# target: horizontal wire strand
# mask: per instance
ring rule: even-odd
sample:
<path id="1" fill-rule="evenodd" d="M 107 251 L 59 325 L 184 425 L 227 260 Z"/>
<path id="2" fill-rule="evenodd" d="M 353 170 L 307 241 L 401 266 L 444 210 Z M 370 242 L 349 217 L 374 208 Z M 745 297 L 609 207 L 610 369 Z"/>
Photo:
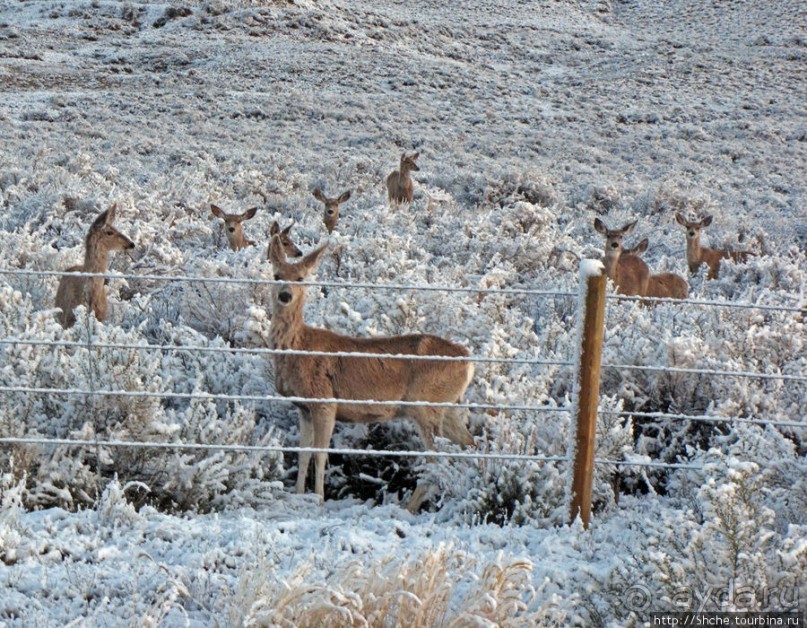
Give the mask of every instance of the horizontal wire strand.
<path id="1" fill-rule="evenodd" d="M 410 290 L 440 292 L 531 295 L 551 297 L 555 296 L 568 297 L 577 296 L 577 292 L 520 288 L 479 288 L 433 285 L 395 284 L 379 284 L 363 282 L 304 281 L 300 282 L 244 278 L 210 277 L 175 275 L 147 275 L 111 273 L 88 273 L 57 271 L 47 271 L 16 269 L 0 269 L 0 275 L 21 276 L 55 276 L 60 277 L 66 275 L 73 277 L 160 281 L 199 283 L 241 284 L 252 285 L 291 285 L 356 288 L 391 290 Z"/>
<path id="2" fill-rule="evenodd" d="M 520 454 L 469 452 L 445 452 L 429 450 L 373 450 L 342 448 L 317 448 L 264 445 L 239 445 L 184 443 L 164 443 L 137 441 L 104 441 L 72 439 L 19 437 L 0 437 L 0 444 L 10 445 L 19 444 L 54 446 L 80 446 L 93 447 L 97 446 L 181 450 L 226 451 L 251 453 L 262 452 L 293 453 L 322 453 L 344 455 L 360 455 L 378 457 L 419 457 L 441 459 L 466 459 L 544 462 L 568 462 L 568 456 L 552 456 Z M 699 469 L 703 467 L 695 465 L 646 461 L 622 461 L 602 459 L 595 459 L 595 463 L 605 465 L 651 467 L 677 469 Z"/>
<path id="3" fill-rule="evenodd" d="M 32 394 L 97 395 L 111 397 L 157 398 L 196 399 L 239 401 L 276 401 L 306 404 L 329 404 L 385 406 L 459 408 L 486 410 L 493 409 L 519 410 L 524 411 L 567 412 L 571 409 L 567 406 L 540 406 L 516 404 L 484 404 L 414 401 L 369 400 L 362 399 L 317 398 L 271 395 L 241 395 L 202 393 L 188 393 L 140 391 L 96 390 L 91 391 L 80 389 L 21 387 L 0 386 L 0 392 L 12 392 Z"/>
<path id="4" fill-rule="evenodd" d="M 286 349 L 248 348 L 224 347 L 212 347 L 172 345 L 161 345 L 114 343 L 92 343 L 93 348 L 114 349 L 134 349 L 168 351 L 193 351 L 219 353 L 278 355 L 322 356 L 412 360 L 445 361 L 484 363 L 525 364 L 568 366 L 574 365 L 572 361 L 506 358 L 438 356 L 426 356 L 407 354 L 400 354 L 357 352 L 338 352 L 310 351 Z M 0 345 L 18 345 L 76 347 L 87 348 L 87 344 L 82 342 L 67 341 L 33 340 L 14 338 L 0 338 Z"/>
<path id="5" fill-rule="evenodd" d="M 746 371 L 733 371 L 691 368 L 639 365 L 611 364 L 603 364 L 600 368 L 662 372 L 692 374 L 717 375 L 723 376 L 751 378 L 803 382 L 807 382 L 807 376 L 770 373 L 762 373 Z"/>
<path id="6" fill-rule="evenodd" d="M 511 294 L 553 297 L 577 297 L 577 291 L 526 289 L 528 288 L 479 288 L 433 285 L 399 284 L 380 284 L 365 282 L 340 282 L 318 281 L 292 282 L 261 279 L 213 277 L 174 275 L 147 275 L 112 273 L 88 273 L 18 269 L 0 269 L 0 275 L 19 276 L 44 276 L 59 277 L 66 275 L 76 277 L 158 281 L 183 281 L 197 283 L 209 283 L 263 285 L 294 285 L 392 290 L 406 290 L 485 294 Z M 606 298 L 610 300 L 686 304 L 733 308 L 789 312 L 807 312 L 804 307 L 746 303 L 700 299 L 679 299 L 610 294 Z"/>
<path id="7" fill-rule="evenodd" d="M 807 428 L 807 422 L 770 420 L 740 417 L 722 417 L 714 415 L 694 415 L 678 414 L 658 412 L 638 412 L 607 410 L 600 410 L 599 414 L 615 416 L 666 419 L 686 420 L 692 422 L 733 423 L 742 423 L 758 425 L 769 425 L 783 427 L 788 427 Z"/>
<path id="8" fill-rule="evenodd" d="M 285 355 L 346 357 L 432 361 L 446 361 L 503 364 L 524 364 L 558 366 L 573 366 L 574 362 L 561 360 L 545 360 L 529 358 L 495 358 L 475 356 L 464 357 L 446 356 L 423 356 L 407 354 L 374 353 L 362 352 L 336 352 L 257 348 L 219 347 L 209 347 L 190 345 L 160 345 L 116 343 L 92 343 L 93 348 L 110 349 L 176 351 L 265 355 Z M 807 376 L 755 372 L 640 365 L 614 364 L 603 364 L 601 368 L 726 376 L 802 382 L 807 382 Z M 87 344 L 82 342 L 42 340 L 15 338 L 1 338 L 0 345 L 58 346 L 87 348 Z"/>

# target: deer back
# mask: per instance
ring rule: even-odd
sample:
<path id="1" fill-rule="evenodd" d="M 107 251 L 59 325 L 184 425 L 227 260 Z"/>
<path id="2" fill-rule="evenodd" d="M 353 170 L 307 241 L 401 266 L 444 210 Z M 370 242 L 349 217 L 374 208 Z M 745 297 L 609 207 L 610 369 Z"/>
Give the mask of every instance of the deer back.
<path id="1" fill-rule="evenodd" d="M 659 298 L 668 298 L 683 299 L 688 296 L 688 285 L 686 281 L 678 275 L 674 273 L 658 273 L 650 276 L 647 289 L 645 296 Z"/>

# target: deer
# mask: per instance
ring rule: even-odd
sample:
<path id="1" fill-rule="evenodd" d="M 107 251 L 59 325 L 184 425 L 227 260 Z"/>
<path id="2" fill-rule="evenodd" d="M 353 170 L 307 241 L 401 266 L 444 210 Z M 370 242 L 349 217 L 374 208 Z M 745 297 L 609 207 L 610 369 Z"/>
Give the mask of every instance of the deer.
<path id="1" fill-rule="evenodd" d="M 664 298 L 685 299 L 688 295 L 689 286 L 685 280 L 677 274 L 669 272 L 650 274 L 645 296 L 657 298 Z M 649 244 L 648 238 L 645 238 L 632 248 L 627 249 L 623 248 L 622 255 L 628 254 L 637 256 L 647 251 Z"/>
<path id="2" fill-rule="evenodd" d="M 303 255 L 302 251 L 296 245 L 293 241 L 290 235 L 290 231 L 294 224 L 294 221 L 287 227 L 282 229 L 277 221 L 274 221 L 270 228 L 270 246 L 267 251 L 267 256 L 271 247 L 271 238 L 276 235 L 279 237 L 285 253 L 287 257 L 297 258 Z"/>
<path id="3" fill-rule="evenodd" d="M 614 230 L 608 229 L 601 219 L 595 218 L 594 227 L 596 231 L 606 236 L 605 255 L 605 265 L 606 275 L 615 283 L 618 294 L 643 296 L 646 291 L 650 275 L 649 269 L 644 261 L 635 254 L 623 252 L 622 239 L 633 231 L 637 221 L 626 224 L 622 228 Z"/>
<path id="4" fill-rule="evenodd" d="M 256 215 L 258 208 L 252 208 L 241 214 L 233 214 L 225 212 L 215 204 L 210 204 L 212 214 L 224 221 L 225 227 L 225 233 L 231 249 L 235 251 L 254 245 L 254 241 L 247 239 L 244 234 L 243 229 L 242 222 L 250 219 Z"/>
<path id="5" fill-rule="evenodd" d="M 315 188 L 312 193 L 314 197 L 325 205 L 323 217 L 323 221 L 329 234 L 332 233 L 337 223 L 339 215 L 339 206 L 351 198 L 351 189 L 343 193 L 338 197 L 334 198 L 326 197 L 319 188 Z"/>
<path id="6" fill-rule="evenodd" d="M 686 258 L 691 273 L 695 274 L 704 262 L 709 268 L 706 279 L 717 279 L 719 272 L 720 262 L 724 259 L 730 259 L 735 262 L 746 262 L 750 253 L 743 251 L 736 251 L 718 250 L 700 245 L 701 230 L 712 223 L 713 217 L 708 215 L 699 220 L 691 221 L 686 219 L 680 212 L 676 212 L 675 217 L 677 222 L 685 228 L 687 245 Z"/>
<path id="7" fill-rule="evenodd" d="M 471 361 L 457 361 L 369 357 L 374 354 L 398 354 L 404 356 L 448 356 L 458 358 L 470 358 L 470 353 L 464 346 L 434 335 L 417 333 L 405 335 L 371 338 L 349 336 L 304 324 L 303 309 L 307 290 L 301 283 L 313 273 L 328 246 L 327 242 L 292 263 L 288 261 L 280 238 L 275 234 L 270 245 L 270 259 L 277 284 L 273 285 L 271 298 L 272 316 L 270 338 L 272 349 L 362 353 L 368 357 L 348 357 L 275 354 L 275 388 L 280 396 L 329 400 L 321 402 L 294 402 L 300 412 L 300 447 L 328 449 L 336 422 L 375 423 L 405 417 L 413 418 L 425 448 L 433 449 L 435 436 L 444 436 L 460 446 L 469 446 L 474 443 L 462 413 L 456 408 L 416 406 L 397 406 L 394 402 L 443 402 L 460 403 L 475 371 Z M 314 492 L 323 500 L 326 453 L 315 453 Z M 296 493 L 304 494 L 312 453 L 299 453 Z M 416 512 L 428 496 L 430 488 L 419 484 L 406 506 L 412 512 Z M 370 400 L 393 403 L 388 405 L 352 404 L 340 400 Z"/>
<path id="8" fill-rule="evenodd" d="M 413 182 L 410 175 L 410 171 L 420 171 L 415 161 L 419 156 L 419 152 L 416 152 L 408 157 L 404 152 L 401 156 L 399 170 L 394 171 L 387 176 L 386 183 L 388 192 L 388 196 L 390 205 L 411 204 L 413 197 Z"/>
<path id="9" fill-rule="evenodd" d="M 113 226 L 116 215 L 117 206 L 113 204 L 110 208 L 99 215 L 92 224 L 86 236 L 84 263 L 67 269 L 65 273 L 106 273 L 108 269 L 110 252 L 117 250 L 132 250 L 135 246 L 134 242 Z M 71 328 L 76 320 L 73 310 L 80 305 L 87 305 L 98 321 L 103 322 L 107 314 L 107 299 L 104 277 L 77 277 L 64 274 L 60 279 L 55 299 L 55 307 L 61 310 L 57 318 L 64 328 Z"/>

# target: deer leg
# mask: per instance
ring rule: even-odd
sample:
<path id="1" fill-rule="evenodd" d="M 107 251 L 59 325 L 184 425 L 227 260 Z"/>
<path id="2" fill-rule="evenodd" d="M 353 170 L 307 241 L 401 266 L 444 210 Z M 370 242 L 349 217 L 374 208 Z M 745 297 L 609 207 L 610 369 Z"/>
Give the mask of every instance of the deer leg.
<path id="1" fill-rule="evenodd" d="M 336 420 L 336 411 L 337 409 L 335 404 L 317 404 L 311 408 L 311 414 L 313 429 L 314 443 L 314 447 L 325 449 L 329 448 Z M 327 453 L 318 451 L 315 455 L 315 491 L 324 501 L 324 484 L 325 468 L 327 461 Z"/>
<path id="2" fill-rule="evenodd" d="M 309 412 L 306 409 L 300 408 L 300 441 L 299 446 L 302 448 L 309 448 L 314 446 L 314 428 L 312 419 Z M 312 454 L 309 452 L 301 452 L 298 457 L 298 472 L 296 486 L 296 491 L 299 495 L 305 492 L 306 478 Z"/>

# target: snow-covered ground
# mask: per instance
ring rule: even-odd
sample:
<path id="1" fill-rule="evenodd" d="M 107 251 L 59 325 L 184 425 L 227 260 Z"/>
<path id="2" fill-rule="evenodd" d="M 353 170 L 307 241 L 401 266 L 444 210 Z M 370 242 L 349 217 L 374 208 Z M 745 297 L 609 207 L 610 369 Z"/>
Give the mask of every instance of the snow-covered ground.
<path id="1" fill-rule="evenodd" d="M 113 254 L 112 270 L 134 274 L 269 278 L 266 248 L 271 223 L 296 221 L 291 235 L 306 250 L 326 236 L 314 187 L 331 196 L 352 189 L 318 276 L 321 280 L 576 291 L 578 260 L 601 257 L 603 239 L 591 226 L 599 216 L 612 228 L 639 219 L 629 245 L 649 236 L 648 265 L 688 277 L 693 298 L 798 307 L 807 302 L 805 7 L 800 1 L 602 0 L 515 1 L 191 1 L 183 3 L 0 0 L 0 269 L 59 270 L 80 262 L 87 228 L 99 211 L 118 203 L 118 227 L 138 244 L 134 252 Z M 635 625 L 651 610 L 749 608 L 747 589 L 770 610 L 806 608 L 807 476 L 805 428 L 622 417 L 606 411 L 656 412 L 799 423 L 807 416 L 805 381 L 604 369 L 597 458 L 684 462 L 698 469 L 597 468 L 593 529 L 564 526 L 566 469 L 563 463 L 331 458 L 324 505 L 293 494 L 294 455 L 2 446 L 0 459 L 0 624 L 5 625 L 467 625 Z M 330 288 L 309 290 L 307 322 L 354 335 L 433 332 L 463 343 L 477 356 L 569 361 L 575 344 L 575 298 Z M 0 392 L 0 435 L 245 445 L 298 443 L 296 411 L 286 404 Z M 608 304 L 604 363 L 807 375 L 804 313 L 667 305 L 651 308 L 613 301 Z M 272 364 L 262 355 L 243 353 L 52 347 L 0 344 L 0 386 L 274 395 Z M 262 287 L 112 279 L 108 321 L 94 328 L 93 343 L 265 348 L 270 322 L 267 293 Z M 51 311 L 58 278 L 0 275 L 0 337 L 87 342 L 89 324 L 82 314 L 72 331 L 61 330 Z M 564 407 L 571 396 L 571 372 L 566 366 L 478 364 L 467 401 Z M 564 456 L 569 428 L 568 412 L 473 412 L 470 420 L 479 450 Z M 717 281 L 687 274 L 684 231 L 674 220 L 675 211 L 714 215 L 706 234 L 712 246 L 755 251 L 748 265 L 725 265 Z M 374 427 L 338 426 L 334 446 L 417 450 L 421 444 L 410 425 L 398 423 Z M 404 152 L 420 151 L 413 206 L 390 210 L 383 181 Z M 231 212 L 260 208 L 243 230 L 258 246 L 232 253 L 209 203 Z M 402 508 L 419 472 L 441 487 L 439 501 L 417 516 Z"/>

